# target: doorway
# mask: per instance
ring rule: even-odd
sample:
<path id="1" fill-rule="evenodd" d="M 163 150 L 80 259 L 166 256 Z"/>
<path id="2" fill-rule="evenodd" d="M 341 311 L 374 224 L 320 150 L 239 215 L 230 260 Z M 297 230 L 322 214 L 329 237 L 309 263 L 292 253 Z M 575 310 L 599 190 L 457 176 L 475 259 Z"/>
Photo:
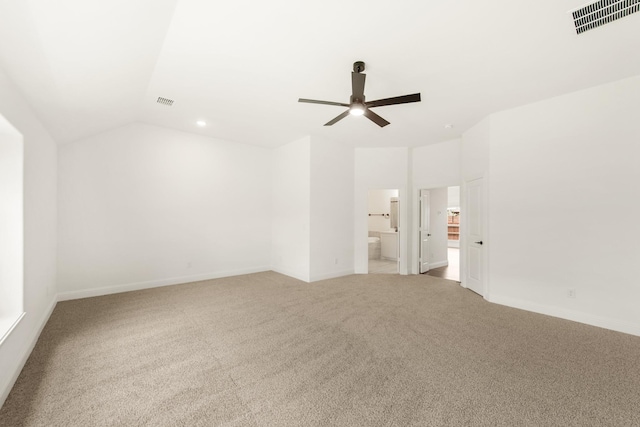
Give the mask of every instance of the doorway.
<path id="1" fill-rule="evenodd" d="M 399 245 L 401 224 L 399 222 L 400 203 L 398 189 L 380 189 L 376 190 L 369 190 L 368 195 L 368 274 L 398 274 L 400 257 Z"/>
<path id="2" fill-rule="evenodd" d="M 459 251 L 460 233 L 460 186 L 453 186 L 424 190 L 420 190 L 419 245 L 418 252 L 420 273 L 455 281 L 460 283 L 460 255 Z"/>

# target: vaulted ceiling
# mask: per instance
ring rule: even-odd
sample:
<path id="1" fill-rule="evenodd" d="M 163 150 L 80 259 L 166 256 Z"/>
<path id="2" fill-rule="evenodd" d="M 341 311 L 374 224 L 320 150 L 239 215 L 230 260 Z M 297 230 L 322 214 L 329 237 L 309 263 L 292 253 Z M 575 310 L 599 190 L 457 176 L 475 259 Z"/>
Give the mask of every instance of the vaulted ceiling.
<path id="1" fill-rule="evenodd" d="M 509 0 L 471 0 L 437 1 L 415 0 L 233 1 L 185 0 L 0 0 L 0 66 L 23 92 L 38 116 L 60 145 L 133 122 L 143 122 L 224 139 L 269 147 L 281 145 L 312 133 L 357 146 L 417 146 L 453 139 L 490 113 L 596 85 L 640 74 L 640 12 L 577 36 L 569 10 L 582 6 L 584 0 L 538 0 L 526 3 Z M 377 108 L 376 112 L 392 123 L 383 129 L 363 117 L 348 117 L 330 128 L 322 125 L 345 110 L 341 107 L 297 103 L 298 97 L 343 102 L 350 101 L 352 63 L 358 59 L 366 62 L 366 95 L 368 100 L 421 92 L 423 102 Z M 158 96 L 175 100 L 171 108 L 157 103 Z M 196 120 L 206 120 L 207 127 L 197 127 Z"/>

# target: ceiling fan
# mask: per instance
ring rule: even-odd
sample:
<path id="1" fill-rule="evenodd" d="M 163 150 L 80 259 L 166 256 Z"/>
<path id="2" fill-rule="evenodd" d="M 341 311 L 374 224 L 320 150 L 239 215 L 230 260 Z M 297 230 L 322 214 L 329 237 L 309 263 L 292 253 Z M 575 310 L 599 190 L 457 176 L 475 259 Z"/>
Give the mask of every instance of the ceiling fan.
<path id="1" fill-rule="evenodd" d="M 349 104 L 345 103 L 307 99 L 300 98 L 297 102 L 341 106 L 349 108 L 344 112 L 325 124 L 324 126 L 330 126 L 345 118 L 348 114 L 357 115 L 363 115 L 381 127 L 391 124 L 389 122 L 369 109 L 376 107 L 416 102 L 421 102 L 420 93 L 389 98 L 372 101 L 365 101 L 364 88 L 366 75 L 362 73 L 365 69 L 365 65 L 363 61 L 358 61 L 353 64 L 352 81 L 352 93 Z"/>

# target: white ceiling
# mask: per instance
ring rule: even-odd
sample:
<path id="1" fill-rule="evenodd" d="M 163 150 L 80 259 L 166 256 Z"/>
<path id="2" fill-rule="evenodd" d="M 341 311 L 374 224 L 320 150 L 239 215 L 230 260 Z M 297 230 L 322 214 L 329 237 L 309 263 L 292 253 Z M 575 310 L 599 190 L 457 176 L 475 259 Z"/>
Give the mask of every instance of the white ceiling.
<path id="1" fill-rule="evenodd" d="M 59 144 L 69 142 L 133 122 L 139 121 L 234 141 L 271 147 L 281 145 L 312 133 L 357 146 L 419 146 L 455 138 L 490 113 L 615 80 L 640 74 L 640 13 L 576 36 L 569 11 L 584 4 L 582 0 L 540 0 L 524 3 L 511 0 L 396 0 L 327 0 L 314 2 L 297 0 L 238 0 L 225 2 L 206 0 L 0 0 L 0 65 L 23 92 L 40 118 Z M 343 111 L 342 107 L 297 103 L 299 97 L 348 103 L 352 65 L 357 59 L 366 62 L 366 100 L 371 100 L 421 92 L 422 103 L 378 107 L 375 111 L 392 124 L 382 129 L 363 117 L 348 117 L 330 128 L 322 125 Z M 176 101 L 171 108 L 155 103 L 159 95 Z M 207 128 L 196 127 L 197 119 L 207 120 Z"/>

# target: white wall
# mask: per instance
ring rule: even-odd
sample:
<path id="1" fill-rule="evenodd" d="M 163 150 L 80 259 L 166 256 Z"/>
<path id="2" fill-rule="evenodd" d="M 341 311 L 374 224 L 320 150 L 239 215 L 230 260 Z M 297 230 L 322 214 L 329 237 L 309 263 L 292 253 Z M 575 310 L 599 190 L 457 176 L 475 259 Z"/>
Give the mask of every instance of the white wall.
<path id="1" fill-rule="evenodd" d="M 273 150 L 216 140 L 142 124 L 135 124 L 60 147 L 60 285 L 63 299 L 143 288 L 270 269 L 307 281 L 353 273 L 353 149 L 316 138 L 307 137 Z"/>
<path id="2" fill-rule="evenodd" d="M 429 190 L 430 196 L 430 232 L 431 236 L 429 242 L 429 258 L 430 268 L 436 268 L 448 265 L 448 254 L 447 211 L 448 191 L 447 186 L 443 188 L 433 189 Z"/>
<path id="3" fill-rule="evenodd" d="M 490 276 L 491 300 L 506 304 L 640 335 L 640 289 L 637 268 L 640 257 L 640 227 L 636 221 L 640 216 L 640 169 L 637 164 L 640 157 L 640 76 L 495 114 L 491 117 L 490 172 Z M 576 289 L 576 298 L 568 298 L 568 289 Z"/>
<path id="4" fill-rule="evenodd" d="M 460 175 L 461 167 L 461 140 L 457 139 L 440 143 L 414 148 L 412 151 L 412 159 L 413 185 L 417 190 L 424 189 L 437 188 L 460 185 L 461 179 Z"/>
<path id="5" fill-rule="evenodd" d="M 24 138 L 24 277 L 23 304 L 25 315 L 19 323 L 0 345 L 0 405 L 3 403 L 33 347 L 39 334 L 55 305 L 56 285 L 56 186 L 57 180 L 56 145 L 32 111 L 26 101 L 0 68 L 0 112 Z"/>
<path id="6" fill-rule="evenodd" d="M 461 178 L 460 176 L 461 183 L 471 180 L 484 177 L 489 170 L 490 162 L 490 156 L 489 152 L 491 125 L 491 115 L 481 121 L 464 133 L 461 142 Z M 461 189 L 463 195 L 465 189 Z M 460 204 L 464 204 L 463 199 Z"/>
<path id="7" fill-rule="evenodd" d="M 273 169 L 272 198 L 273 210 L 271 264 L 273 270 L 305 281 L 310 281 L 311 197 L 311 140 L 309 136 L 274 149 L 273 158 Z"/>
<path id="8" fill-rule="evenodd" d="M 354 195 L 355 205 L 355 217 L 354 242 L 355 246 L 354 265 L 355 272 L 359 274 L 366 274 L 368 270 L 368 192 L 372 189 L 399 189 L 400 257 L 400 274 L 408 274 L 408 261 L 412 256 L 409 241 L 410 228 L 409 221 L 412 204 L 408 197 L 409 185 L 409 158 L 410 154 L 408 148 L 355 148 L 355 191 Z"/>
<path id="9" fill-rule="evenodd" d="M 353 147 L 348 147 L 317 136 L 311 136 L 310 174 L 311 193 L 310 204 L 310 281 L 353 274 L 354 246 L 354 153 Z"/>
<path id="10" fill-rule="evenodd" d="M 74 298 L 265 270 L 270 268 L 271 220 L 271 152 L 266 149 L 218 140 L 143 124 L 134 124 L 59 147 L 59 286 L 62 299 Z"/>
<path id="11" fill-rule="evenodd" d="M 398 190 L 394 189 L 377 189 L 368 191 L 368 214 L 374 214 L 368 217 L 368 231 L 388 231 L 391 229 L 390 222 L 390 199 L 393 197 L 398 197 Z M 381 216 L 378 214 L 384 214 L 388 216 Z"/>
<path id="12" fill-rule="evenodd" d="M 448 200 L 447 207 L 450 208 L 459 208 L 460 206 L 460 187 L 458 186 L 451 186 L 453 187 L 448 187 Z"/>

